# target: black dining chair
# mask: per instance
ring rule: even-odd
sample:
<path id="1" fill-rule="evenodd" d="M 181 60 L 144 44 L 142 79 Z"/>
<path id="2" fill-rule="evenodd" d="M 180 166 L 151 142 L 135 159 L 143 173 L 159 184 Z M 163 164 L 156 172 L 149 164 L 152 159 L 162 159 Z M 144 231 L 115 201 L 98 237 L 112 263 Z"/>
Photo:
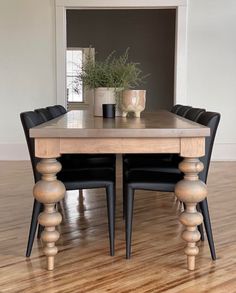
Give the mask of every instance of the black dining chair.
<path id="1" fill-rule="evenodd" d="M 175 154 L 124 154 L 123 157 L 123 177 L 128 169 L 137 170 L 149 170 L 165 172 L 170 172 L 179 174 L 180 172 L 178 168 L 178 165 L 182 159 L 179 155 Z M 172 108 L 172 112 L 175 113 L 180 109 L 184 108 L 183 114 L 186 112 L 187 118 L 195 122 L 205 110 L 204 109 L 194 108 L 187 106 L 187 113 L 186 111 L 186 107 L 182 105 L 178 104 Z M 201 240 L 205 239 L 201 225 L 199 228 L 201 233 Z M 125 217 L 125 200 L 123 200 L 123 217 Z M 123 191 L 124 189 L 125 177 L 123 179 Z"/>
<path id="2" fill-rule="evenodd" d="M 151 155 L 149 154 L 140 154 L 132 155 L 134 154 L 123 155 L 123 171 L 124 169 L 123 176 L 126 174 L 127 170 L 133 170 L 154 171 L 172 173 L 180 174 L 181 173 L 178 166 L 182 159 L 179 155 L 175 154 L 166 154 L 163 156 L 156 154 Z M 191 108 L 187 113 L 185 118 L 195 122 L 197 121 L 201 114 L 205 112 L 205 109 L 195 108 Z M 202 223 L 198 228 L 201 234 L 201 240 L 204 241 L 204 233 Z M 123 217 L 125 217 L 125 200 L 123 200 Z M 210 236 L 212 233 L 211 231 L 206 231 Z M 123 178 L 123 186 L 125 182 L 125 178 Z M 210 218 L 208 214 L 206 218 Z M 122 190 L 125 190 L 124 185 Z M 206 227 L 210 227 L 208 224 Z M 183 105 L 178 105 L 181 106 Z M 125 197 L 125 192 L 124 195 Z"/>
<path id="3" fill-rule="evenodd" d="M 72 168 L 74 169 L 79 167 L 80 170 L 86 170 L 92 168 L 99 168 L 97 169 L 104 168 L 108 169 L 111 168 L 112 170 L 115 168 L 116 160 L 116 156 L 113 154 L 62 154 L 60 158 L 57 159 L 62 163 L 63 167 L 67 169 Z M 62 106 L 60 105 L 56 105 L 52 108 L 57 108 L 57 112 L 50 112 L 48 108 L 42 108 L 33 110 L 40 115 L 44 122 L 46 122 L 54 118 L 59 117 L 58 115 L 58 111 L 62 112 L 60 116 L 66 113 L 66 109 Z M 39 239 L 43 230 L 43 228 L 39 223 L 37 237 Z M 43 209 L 43 207 L 41 204 L 41 209 Z M 82 190 L 79 191 L 82 192 Z"/>
<path id="4" fill-rule="evenodd" d="M 183 178 L 183 174 L 175 166 L 176 172 L 172 170 L 165 172 L 163 167 L 161 171 L 157 165 L 157 169 L 141 169 L 133 168 L 126 162 L 123 175 L 124 185 L 124 199 L 125 203 L 124 205 L 126 216 L 125 215 L 126 225 L 126 258 L 130 258 L 131 254 L 131 237 L 132 229 L 133 207 L 135 190 L 152 190 L 166 192 L 174 192 L 175 184 Z M 198 119 L 197 122 L 210 128 L 211 130 L 211 136 L 206 137 L 205 146 L 205 156 L 200 159 L 205 166 L 203 171 L 199 174 L 199 178 L 204 182 L 207 183 L 207 179 L 211 155 L 214 142 L 215 136 L 220 119 L 220 114 L 213 112 L 203 112 Z M 212 232 L 207 200 L 206 199 L 199 203 L 199 206 L 203 215 L 204 223 L 207 235 L 212 258 L 214 261 L 216 257 L 215 249 Z"/>
<path id="5" fill-rule="evenodd" d="M 67 190 L 74 190 L 100 188 L 105 188 L 106 190 L 108 214 L 109 239 L 110 241 L 110 254 L 114 256 L 115 211 L 115 163 L 113 160 L 109 166 L 110 167 L 98 168 L 94 168 L 89 165 L 79 166 L 81 165 L 76 166 L 75 162 L 71 162 L 68 158 L 65 164 L 63 160 L 59 159 L 62 165 L 62 171 L 57 174 L 58 179 L 63 182 Z M 30 138 L 29 133 L 30 128 L 44 123 L 44 119 L 36 112 L 30 111 L 21 113 L 20 116 L 26 139 L 30 156 L 32 168 L 34 176 L 34 181 L 36 182 L 40 180 L 41 176 L 37 171 L 36 166 L 39 160 L 34 154 L 34 139 Z M 39 214 L 42 209 L 42 204 L 35 200 L 34 201 L 31 222 L 26 253 L 27 258 L 31 253 L 33 244 L 38 223 L 37 219 Z"/>

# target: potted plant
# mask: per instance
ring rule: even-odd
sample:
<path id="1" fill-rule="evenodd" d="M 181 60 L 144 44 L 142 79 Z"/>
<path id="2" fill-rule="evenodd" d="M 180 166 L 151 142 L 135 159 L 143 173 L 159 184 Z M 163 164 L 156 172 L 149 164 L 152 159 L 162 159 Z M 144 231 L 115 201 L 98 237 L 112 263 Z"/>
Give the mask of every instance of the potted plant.
<path id="1" fill-rule="evenodd" d="M 135 87 L 141 83 L 143 79 L 140 68 L 138 63 L 130 62 L 128 59 L 128 48 L 123 55 L 117 57 L 114 50 L 104 61 L 94 61 L 94 58 L 88 57 L 76 82 L 81 82 L 82 80 L 84 86 L 90 89 L 94 89 L 94 116 L 102 116 L 102 104 L 117 104 L 117 113 L 118 113 L 122 104 L 122 98 L 121 91 L 131 88 Z"/>

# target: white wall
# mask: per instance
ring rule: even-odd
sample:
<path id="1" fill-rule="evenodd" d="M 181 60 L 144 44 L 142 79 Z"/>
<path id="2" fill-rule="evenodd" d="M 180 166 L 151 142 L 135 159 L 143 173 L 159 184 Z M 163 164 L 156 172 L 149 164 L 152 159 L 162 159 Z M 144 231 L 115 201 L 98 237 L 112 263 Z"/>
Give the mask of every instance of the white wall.
<path id="1" fill-rule="evenodd" d="M 53 0 L 1 0 L 0 5 L 0 108 L 0 159 L 19 159 L 28 158 L 27 151 L 19 116 L 20 112 L 56 103 L 55 68 L 55 9 Z"/>
<path id="2" fill-rule="evenodd" d="M 222 115 L 215 146 L 214 155 L 215 159 L 231 159 L 236 160 L 236 117 L 235 113 L 236 107 L 236 0 L 189 0 L 189 7 L 188 32 L 188 68 L 187 93 L 188 101 L 190 105 L 202 107 L 215 111 L 219 111 Z"/>
<path id="3" fill-rule="evenodd" d="M 56 103 L 55 64 L 55 9 L 53 0 L 1 0 L 0 9 L 0 122 L 0 159 L 20 159 L 27 158 L 27 151 L 19 117 L 19 112 Z M 236 0 L 189 0 L 188 39 L 188 104 L 222 112 L 222 119 L 217 138 L 214 155 L 216 159 L 236 159 L 236 132 L 233 127 L 236 123 L 236 116 L 234 112 L 236 108 L 236 51 Z"/>

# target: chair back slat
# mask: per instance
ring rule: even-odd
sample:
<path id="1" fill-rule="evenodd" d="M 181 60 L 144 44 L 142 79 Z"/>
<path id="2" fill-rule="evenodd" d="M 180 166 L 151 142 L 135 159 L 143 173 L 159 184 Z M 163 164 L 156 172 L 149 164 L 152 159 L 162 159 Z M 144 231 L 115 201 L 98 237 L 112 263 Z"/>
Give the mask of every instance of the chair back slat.
<path id="1" fill-rule="evenodd" d="M 53 117 L 54 118 L 58 117 L 62 115 L 61 111 L 56 105 L 54 106 L 50 106 L 46 108 L 50 113 Z"/>
<path id="2" fill-rule="evenodd" d="M 172 113 L 176 114 L 176 112 L 184 105 L 177 104 L 173 106 L 171 110 Z"/>
<path id="3" fill-rule="evenodd" d="M 176 114 L 180 116 L 185 117 L 188 112 L 192 107 L 190 106 L 183 106 L 177 110 L 176 113 Z"/>
<path id="4" fill-rule="evenodd" d="M 41 116 L 44 121 L 45 122 L 46 122 L 54 118 L 51 113 L 50 113 L 48 109 L 44 108 L 39 108 L 41 109 L 35 109 L 36 114 L 37 113 Z"/>
<path id="5" fill-rule="evenodd" d="M 197 121 L 198 119 L 201 115 L 202 114 L 206 111 L 205 109 L 197 108 L 193 108 L 189 110 L 185 116 L 185 118 L 190 120 L 193 121 Z"/>

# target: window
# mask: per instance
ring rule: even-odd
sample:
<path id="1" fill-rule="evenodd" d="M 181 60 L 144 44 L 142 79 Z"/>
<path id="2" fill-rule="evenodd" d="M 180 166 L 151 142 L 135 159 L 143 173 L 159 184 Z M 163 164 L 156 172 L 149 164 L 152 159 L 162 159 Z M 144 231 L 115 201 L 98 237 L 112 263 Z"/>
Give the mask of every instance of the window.
<path id="1" fill-rule="evenodd" d="M 66 56 L 66 76 L 67 96 L 67 100 L 69 103 L 72 102 L 80 102 L 80 103 L 84 102 L 83 86 L 82 81 L 77 85 L 79 85 L 78 90 L 74 90 L 74 83 L 76 79 L 80 73 L 82 69 L 83 59 L 83 49 L 80 49 L 75 48 L 71 49 L 67 49 Z"/>
<path id="2" fill-rule="evenodd" d="M 95 59 L 95 48 L 90 47 L 88 48 L 72 48 L 67 48 L 66 53 L 66 80 L 67 102 L 67 110 L 86 109 L 90 110 L 93 108 L 94 98 L 94 90 L 90 89 L 84 87 L 82 82 L 77 83 L 77 90 L 75 90 L 75 81 L 78 80 L 78 75 L 82 72 L 82 67 L 85 63 L 88 58 Z"/>

